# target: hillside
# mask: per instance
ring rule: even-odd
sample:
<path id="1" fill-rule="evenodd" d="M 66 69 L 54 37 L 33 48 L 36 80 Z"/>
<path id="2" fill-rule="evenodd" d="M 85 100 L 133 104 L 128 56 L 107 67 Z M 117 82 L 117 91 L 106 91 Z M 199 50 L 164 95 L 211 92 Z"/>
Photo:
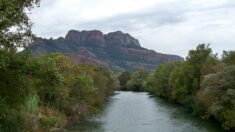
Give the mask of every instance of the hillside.
<path id="1" fill-rule="evenodd" d="M 143 68 L 147 70 L 151 71 L 155 70 L 158 65 L 166 62 L 173 61 L 180 61 L 184 59 L 175 55 L 171 55 L 159 53 L 152 50 L 149 50 L 142 47 L 137 39 L 126 33 L 120 31 L 108 33 L 109 34 L 104 34 L 100 31 L 96 30 L 88 31 L 82 31 L 70 30 L 65 37 L 66 38 L 61 37 L 57 39 L 50 39 L 36 38 L 35 42 L 29 47 L 34 55 L 40 55 L 50 53 L 62 53 L 71 58 L 77 63 L 96 64 L 109 69 L 116 71 L 133 70 Z"/>

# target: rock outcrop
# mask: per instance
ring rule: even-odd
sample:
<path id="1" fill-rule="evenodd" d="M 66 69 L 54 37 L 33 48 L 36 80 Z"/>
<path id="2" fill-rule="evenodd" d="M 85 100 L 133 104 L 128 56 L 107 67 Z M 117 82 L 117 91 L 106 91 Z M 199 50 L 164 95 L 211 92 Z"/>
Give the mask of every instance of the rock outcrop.
<path id="1" fill-rule="evenodd" d="M 88 31 L 82 31 L 70 30 L 67 34 L 65 38 L 51 39 L 36 38 L 34 43 L 29 47 L 34 55 L 40 55 L 50 53 L 62 53 L 71 58 L 77 63 L 96 64 L 109 69 L 116 71 L 133 70 L 142 68 L 151 71 L 155 70 L 158 65 L 166 62 L 173 61 L 181 61 L 184 59 L 175 55 L 169 55 L 156 52 L 155 51 L 146 49 L 141 46 L 138 40 L 126 33 L 120 31 L 104 34 L 100 31 L 96 30 Z"/>
<path id="2" fill-rule="evenodd" d="M 109 33 L 106 35 L 104 35 L 104 36 L 106 43 L 107 44 L 113 46 L 117 46 L 132 47 L 140 47 L 140 45 L 139 41 L 128 34 L 126 33 L 125 35 L 123 32 L 119 31 L 115 32 Z"/>

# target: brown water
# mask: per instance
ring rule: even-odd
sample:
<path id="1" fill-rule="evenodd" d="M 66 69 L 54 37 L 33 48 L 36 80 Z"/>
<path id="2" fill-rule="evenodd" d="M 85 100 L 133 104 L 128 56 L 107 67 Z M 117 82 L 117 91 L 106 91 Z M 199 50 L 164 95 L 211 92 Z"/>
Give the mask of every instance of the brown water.
<path id="1" fill-rule="evenodd" d="M 87 122 L 80 125 L 69 128 L 69 131 L 74 132 L 222 132 L 224 131 L 217 122 L 203 120 L 197 117 L 192 117 L 189 113 L 185 112 L 181 106 L 170 103 L 162 99 L 156 97 L 152 97 L 144 92 L 116 92 L 117 94 L 110 98 L 109 102 L 106 104 L 102 113 L 92 118 Z"/>

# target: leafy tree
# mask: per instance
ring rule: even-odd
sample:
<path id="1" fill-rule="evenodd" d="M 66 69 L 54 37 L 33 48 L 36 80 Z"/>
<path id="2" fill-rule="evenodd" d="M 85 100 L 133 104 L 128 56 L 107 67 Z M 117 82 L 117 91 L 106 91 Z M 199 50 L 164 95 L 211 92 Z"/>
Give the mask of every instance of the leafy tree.
<path id="1" fill-rule="evenodd" d="M 36 79 L 35 81 L 36 85 L 35 83 L 36 90 L 40 98 L 41 103 L 42 103 L 45 105 L 55 105 L 57 102 L 58 93 L 63 86 L 63 76 L 60 72 L 57 65 L 56 66 L 56 62 L 54 58 L 50 56 L 42 56 L 44 57 L 35 58 L 33 62 L 30 70 L 33 74 Z"/>
<path id="2" fill-rule="evenodd" d="M 222 62 L 223 62 L 229 65 L 235 65 L 235 51 L 224 51 L 222 57 Z"/>
<path id="3" fill-rule="evenodd" d="M 145 91 L 150 93 L 153 94 L 157 94 L 155 93 L 156 89 L 156 81 L 154 80 L 156 80 L 154 76 L 154 74 L 149 74 L 147 77 L 145 87 L 144 86 Z"/>
<path id="4" fill-rule="evenodd" d="M 35 86 L 34 85 L 31 80 L 31 72 L 27 69 L 29 63 L 32 58 L 29 55 L 21 53 L 16 53 L 18 47 L 22 47 L 27 45 L 33 38 L 31 30 L 31 24 L 27 16 L 27 14 L 34 6 L 39 4 L 39 0 L 0 0 L 0 62 L 0 103 L 1 107 L 0 112 L 0 131 L 13 131 L 15 132 L 20 131 L 24 128 L 25 116 L 26 116 L 24 110 L 25 102 L 30 95 L 32 91 L 31 87 Z"/>
<path id="5" fill-rule="evenodd" d="M 131 78 L 131 74 L 127 71 L 126 71 L 122 73 L 118 76 L 119 83 L 120 81 L 121 90 L 122 90 L 126 91 L 127 89 L 127 83 Z"/>
<path id="6" fill-rule="evenodd" d="M 170 96 L 172 88 L 169 84 L 169 77 L 171 73 L 174 69 L 176 67 L 177 63 L 167 63 L 165 64 L 164 64 L 158 67 L 154 75 L 155 81 L 155 86 L 156 84 L 155 88 L 154 93 L 159 96 L 164 96 L 162 97 L 168 98 Z"/>
<path id="7" fill-rule="evenodd" d="M 234 129 L 235 127 L 235 101 L 234 103 L 235 97 L 235 66 L 233 65 L 234 66 L 229 66 L 225 68 L 222 71 L 215 74 L 211 74 L 206 76 L 203 81 L 201 85 L 200 95 L 198 95 L 199 101 L 202 104 L 207 107 L 207 115 L 212 115 L 220 121 L 222 122 L 224 127 L 228 129 L 230 128 Z"/>
<path id="8" fill-rule="evenodd" d="M 32 87 L 34 86 L 33 85 L 31 81 L 31 74 L 30 74 L 27 69 L 29 61 L 30 63 L 31 58 L 29 55 L 21 53 L 22 54 L 16 54 L 10 55 L 6 52 L 2 50 L 0 50 L 0 102 L 0 131 L 20 131 L 23 129 L 24 125 L 25 118 L 23 114 L 24 109 L 23 108 L 27 99 L 32 92 L 31 86 Z"/>
<path id="9" fill-rule="evenodd" d="M 30 58 L 26 55 L 22 54 L 16 54 L 13 56 L 8 56 L 8 53 L 4 52 L 5 51 L 0 50 L 0 57 L 1 61 L 0 66 L 0 95 L 1 97 L 5 97 L 9 105 L 12 105 L 12 107 L 17 106 L 21 104 L 25 101 L 25 98 L 23 97 L 27 96 L 30 90 L 28 85 L 30 85 L 30 83 L 28 81 L 28 75 L 26 70 L 27 64 Z"/>
<path id="10" fill-rule="evenodd" d="M 142 70 L 139 70 L 135 72 L 131 75 L 131 79 L 128 81 L 127 86 L 127 90 L 138 91 L 144 91 L 146 80 L 148 76 L 148 73 L 146 71 Z"/>
<path id="11" fill-rule="evenodd" d="M 175 100 L 180 103 L 186 103 L 186 98 L 190 95 L 192 95 L 192 85 L 194 82 L 194 78 L 192 72 L 192 66 L 188 65 L 185 63 L 180 66 L 175 68 L 172 72 L 170 76 L 169 81 L 170 85 L 172 86 L 171 99 Z"/>
<path id="12" fill-rule="evenodd" d="M 9 52 L 15 52 L 17 49 L 17 47 L 23 47 L 30 43 L 33 38 L 33 35 L 31 31 L 31 25 L 32 25 L 28 18 L 27 13 L 35 6 L 39 4 L 40 0 L 1 0 L 0 3 L 0 20 L 1 18 L 0 26 L 0 47 L 4 49 Z"/>
<path id="13" fill-rule="evenodd" d="M 201 76 L 201 71 L 203 66 L 209 62 L 216 60 L 217 60 L 217 55 L 213 53 L 211 48 L 209 48 L 209 45 L 201 44 L 199 44 L 195 50 L 190 50 L 188 55 L 186 59 L 186 63 L 187 63 L 192 66 L 192 75 L 194 76 L 193 79 L 194 79 L 193 90 L 195 91 L 199 89 L 200 80 Z"/>
<path id="14" fill-rule="evenodd" d="M 94 91 L 96 94 L 96 100 L 95 104 L 96 104 L 100 105 L 104 100 L 105 102 L 106 97 L 110 96 L 116 88 L 115 83 L 116 85 L 115 81 L 111 75 L 112 74 L 108 71 L 100 67 L 95 67 L 93 66 L 92 72 L 91 74 L 94 81 L 94 87 L 95 91 Z"/>
<path id="15" fill-rule="evenodd" d="M 16 52 L 19 47 L 25 47 L 32 41 L 33 37 L 31 30 L 31 24 L 27 16 L 27 15 L 33 7 L 39 4 L 40 0 L 0 0 L 0 131 L 8 132 L 27 131 L 37 131 L 28 125 L 35 122 L 31 117 L 33 115 L 40 115 L 39 124 L 41 125 L 33 124 L 33 125 L 38 126 L 43 125 L 52 127 L 61 123 L 65 116 L 66 116 L 69 125 L 70 115 L 76 118 L 71 120 L 77 120 L 81 119 L 75 117 L 82 115 L 87 115 L 88 111 L 95 111 L 95 106 L 102 104 L 105 99 L 111 94 L 116 86 L 115 78 L 114 78 L 109 71 L 92 65 L 77 65 L 68 58 L 60 54 L 56 54 L 34 57 L 30 54 L 26 52 L 20 53 Z M 41 131 L 49 131 L 44 129 Z"/>
<path id="16" fill-rule="evenodd" d="M 92 96 L 94 88 L 93 90 L 93 81 L 92 77 L 88 74 L 86 73 L 82 73 L 84 74 L 78 75 L 75 79 L 75 81 L 73 85 L 74 85 L 72 91 L 71 90 L 71 95 L 78 100 L 83 101 L 89 101 L 87 100 L 92 97 L 89 96 Z"/>
<path id="17" fill-rule="evenodd" d="M 201 77 L 202 77 L 202 71 L 206 72 L 205 69 L 206 65 L 214 64 L 218 59 L 217 60 L 217 55 L 212 53 L 212 49 L 208 47 L 210 46 L 209 45 L 201 44 L 200 43 L 195 50 L 190 50 L 185 63 L 181 66 L 175 69 L 170 76 L 170 83 L 173 87 L 172 92 L 172 98 L 183 104 L 190 109 L 196 109 L 196 100 L 195 96 L 197 92 L 200 88 Z M 203 74 L 207 74 L 205 73 L 203 73 Z"/>

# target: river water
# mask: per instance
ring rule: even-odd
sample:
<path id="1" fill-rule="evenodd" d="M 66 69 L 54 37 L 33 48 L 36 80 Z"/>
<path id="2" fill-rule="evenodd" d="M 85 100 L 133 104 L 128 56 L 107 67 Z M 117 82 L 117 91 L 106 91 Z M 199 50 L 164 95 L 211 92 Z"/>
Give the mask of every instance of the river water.
<path id="1" fill-rule="evenodd" d="M 90 119 L 89 121 L 78 126 L 71 127 L 68 131 L 75 132 L 223 132 L 223 130 L 218 123 L 212 121 L 208 121 L 200 119 L 201 118 L 191 116 L 189 113 L 185 112 L 181 106 L 177 105 L 156 97 L 151 97 L 148 93 L 142 92 L 117 92 L 108 102 L 104 107 L 103 112 L 96 116 Z"/>

